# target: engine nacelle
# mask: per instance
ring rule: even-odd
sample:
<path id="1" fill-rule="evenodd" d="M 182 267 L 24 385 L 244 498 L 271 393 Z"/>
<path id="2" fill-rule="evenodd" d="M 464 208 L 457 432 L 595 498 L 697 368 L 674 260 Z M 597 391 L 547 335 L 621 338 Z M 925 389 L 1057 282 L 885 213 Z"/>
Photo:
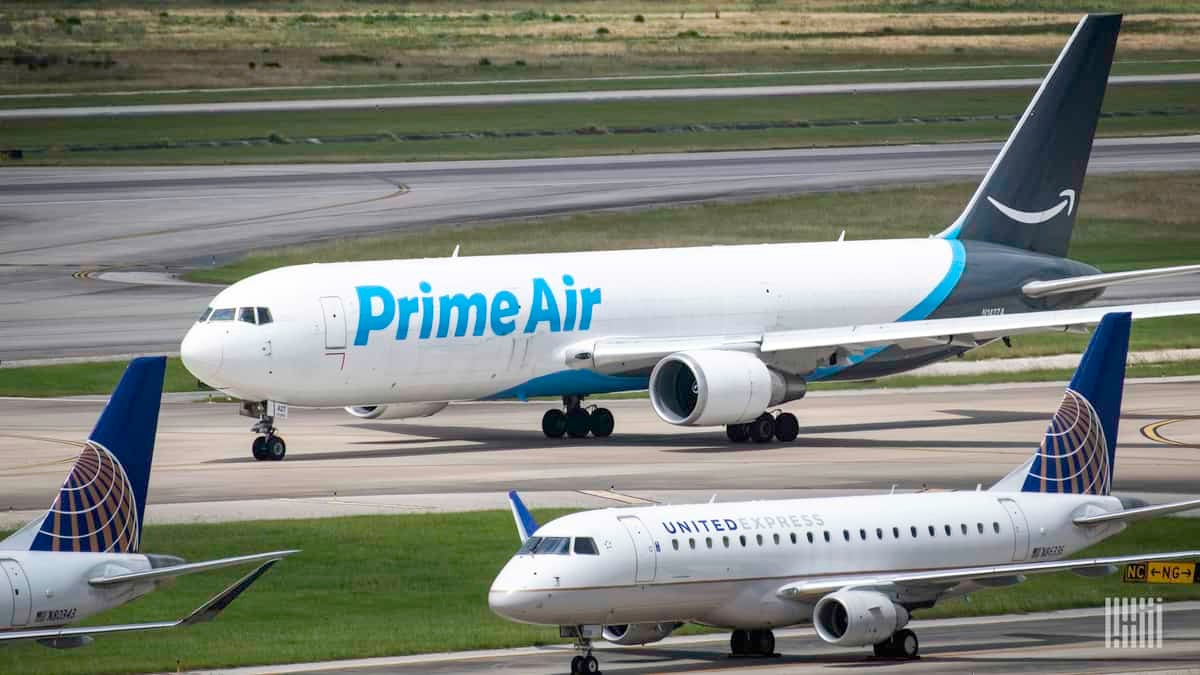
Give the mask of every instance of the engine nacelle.
<path id="1" fill-rule="evenodd" d="M 428 402 L 426 403 L 407 403 L 345 407 L 346 411 L 355 417 L 368 420 L 385 419 L 399 419 L 416 418 L 432 416 L 446 407 L 449 403 L 443 402 Z"/>
<path id="2" fill-rule="evenodd" d="M 649 378 L 649 394 L 654 409 L 660 418 L 671 424 L 689 426 L 708 426 L 749 422 L 764 412 L 768 406 L 803 397 L 805 389 L 803 379 L 790 378 L 770 369 L 755 354 L 729 350 L 698 350 L 675 353 L 663 358 L 654 368 Z"/>
<path id="3" fill-rule="evenodd" d="M 908 623 L 909 613 L 905 608 L 896 604 L 892 599 L 880 592 L 861 590 L 845 590 L 827 595 L 816 604 L 813 611 L 813 625 L 818 635 L 828 643 L 845 646 L 864 646 L 878 643 L 887 639 L 896 631 Z"/>
<path id="4" fill-rule="evenodd" d="M 602 632 L 603 639 L 611 643 L 624 646 L 641 645 L 660 641 L 666 638 L 682 624 L 676 623 L 639 623 L 641 624 L 605 625 Z"/>

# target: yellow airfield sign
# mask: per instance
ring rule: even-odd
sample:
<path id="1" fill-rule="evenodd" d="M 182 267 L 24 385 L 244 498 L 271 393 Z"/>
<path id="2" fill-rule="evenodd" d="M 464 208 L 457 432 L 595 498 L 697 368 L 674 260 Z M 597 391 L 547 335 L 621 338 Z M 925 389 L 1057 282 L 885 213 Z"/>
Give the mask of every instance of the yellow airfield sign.
<path id="1" fill-rule="evenodd" d="M 1196 583 L 1196 563 L 1164 562 L 1151 562 L 1127 564 L 1123 576 L 1123 581 L 1127 583 L 1184 584 Z"/>

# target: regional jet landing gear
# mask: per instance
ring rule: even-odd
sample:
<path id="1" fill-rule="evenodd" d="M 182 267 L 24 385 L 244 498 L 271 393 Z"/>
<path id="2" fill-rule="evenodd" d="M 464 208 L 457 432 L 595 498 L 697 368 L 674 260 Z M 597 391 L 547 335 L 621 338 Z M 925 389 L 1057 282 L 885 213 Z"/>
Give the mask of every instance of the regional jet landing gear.
<path id="1" fill-rule="evenodd" d="M 547 438 L 561 438 L 564 434 L 572 438 L 585 438 L 590 434 L 598 438 L 608 437 L 613 431 L 615 423 L 613 415 L 608 409 L 600 407 L 585 408 L 582 404 L 583 397 L 576 395 L 562 396 L 565 411 L 555 408 L 546 411 L 542 420 L 542 430 Z"/>
<path id="2" fill-rule="evenodd" d="M 908 629 L 903 629 L 894 633 L 886 640 L 874 645 L 874 654 L 878 657 L 888 657 L 910 659 L 918 659 L 919 642 L 914 632 Z"/>
<path id="3" fill-rule="evenodd" d="M 282 437 L 276 435 L 277 430 L 274 424 L 275 417 L 268 414 L 268 403 L 243 401 L 241 411 L 242 415 L 259 419 L 250 430 L 255 433 L 261 435 L 256 437 L 252 443 L 252 454 L 255 460 L 262 461 L 279 461 L 285 458 L 286 450 L 286 444 Z"/>
<path id="4" fill-rule="evenodd" d="M 600 669 L 598 661 L 592 654 L 592 640 L 584 635 L 584 627 L 560 627 L 560 635 L 571 632 L 575 638 L 574 648 L 580 653 L 573 657 L 571 661 L 571 675 L 600 675 Z"/>
<path id="5" fill-rule="evenodd" d="M 775 652 L 775 638 L 772 630 L 766 629 L 757 629 L 747 630 L 737 629 L 732 632 L 730 642 L 731 656 L 773 656 Z"/>
<path id="6" fill-rule="evenodd" d="M 769 412 L 765 412 L 753 421 L 748 423 L 726 425 L 726 431 L 728 439 L 736 444 L 752 440 L 757 443 L 765 443 L 770 441 L 774 438 L 782 442 L 790 442 L 795 440 L 799 433 L 799 422 L 793 413 L 778 412 L 774 416 Z"/>

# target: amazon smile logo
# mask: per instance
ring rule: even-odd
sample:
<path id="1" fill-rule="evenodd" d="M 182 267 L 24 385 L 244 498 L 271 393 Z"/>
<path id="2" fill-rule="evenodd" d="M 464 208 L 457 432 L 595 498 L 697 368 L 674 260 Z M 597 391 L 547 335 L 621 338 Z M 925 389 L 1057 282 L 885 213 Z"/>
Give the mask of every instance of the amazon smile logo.
<path id="1" fill-rule="evenodd" d="M 999 211 L 1013 220 L 1026 224 L 1038 224 L 1046 222 L 1065 210 L 1068 215 L 1072 213 L 1076 196 L 1075 190 L 1065 189 L 1058 194 L 1064 198 L 1054 206 L 1045 210 L 1036 212 L 1030 212 L 1018 210 L 1001 203 L 992 197 L 987 197 L 988 201 Z"/>

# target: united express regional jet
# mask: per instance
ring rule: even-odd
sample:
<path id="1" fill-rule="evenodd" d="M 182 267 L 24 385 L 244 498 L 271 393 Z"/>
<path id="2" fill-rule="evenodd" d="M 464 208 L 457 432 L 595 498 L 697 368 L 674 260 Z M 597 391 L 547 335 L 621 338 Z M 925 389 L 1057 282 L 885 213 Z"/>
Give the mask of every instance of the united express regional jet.
<path id="1" fill-rule="evenodd" d="M 563 398 L 541 421 L 547 437 L 609 436 L 615 425 L 609 409 L 582 405 L 589 394 L 648 389 L 654 411 L 669 425 L 725 426 L 730 441 L 794 440 L 801 428 L 794 414 L 767 411 L 804 396 L 808 381 L 869 379 L 917 368 L 1008 336 L 1035 331 L 1080 330 L 1096 323 L 1107 309 L 1080 308 L 1114 284 L 1197 271 L 1200 265 L 1108 274 L 1065 257 L 1078 211 L 1085 172 L 1120 25 L 1120 15 L 1091 15 L 1081 21 L 963 212 L 950 227 L 930 238 L 422 259 L 290 266 L 254 275 L 220 292 L 185 337 L 180 350 L 187 369 L 207 384 L 247 402 L 242 411 L 258 419 L 252 453 L 257 459 L 282 459 L 287 449 L 274 424 L 291 406 L 344 407 L 357 418 L 374 419 L 428 416 L 454 401 L 550 396 Z M 1138 319 L 1200 313 L 1200 301 L 1117 306 Z"/>
<path id="2" fill-rule="evenodd" d="M 280 551 L 191 563 L 174 556 L 139 553 L 139 549 L 162 390 L 165 357 L 138 358 L 131 362 L 49 510 L 0 543 L 0 644 L 31 639 L 49 647 L 65 649 L 88 645 L 93 635 L 172 628 L 212 620 L 276 562 L 297 551 Z M 139 598 L 181 575 L 245 564 L 259 564 L 255 569 L 184 618 L 175 621 L 78 627 L 66 626 Z"/>
<path id="3" fill-rule="evenodd" d="M 1198 550 L 1080 559 L 1063 558 L 1120 532 L 1128 521 L 1200 507 L 1200 500 L 1124 509 L 1122 500 L 1110 495 L 1130 324 L 1128 313 L 1105 315 L 1038 448 L 1029 459 L 987 490 L 602 509 L 566 515 L 539 527 L 514 492 L 509 495 L 523 545 L 496 577 L 488 595 L 493 612 L 515 621 L 559 626 L 564 637 L 576 637 L 581 653 L 572 660 L 572 673 L 596 673 L 600 666 L 591 652 L 591 639 L 599 637 L 622 646 L 660 641 L 685 622 L 732 629 L 731 652 L 736 655 L 774 653 L 773 628 L 811 622 L 822 641 L 848 647 L 873 645 L 875 655 L 914 659 L 920 650 L 917 635 L 905 627 L 912 612 L 978 589 L 1017 584 L 1029 574 L 1070 570 L 1087 577 L 1111 573 L 1126 563 L 1197 558 Z"/>

